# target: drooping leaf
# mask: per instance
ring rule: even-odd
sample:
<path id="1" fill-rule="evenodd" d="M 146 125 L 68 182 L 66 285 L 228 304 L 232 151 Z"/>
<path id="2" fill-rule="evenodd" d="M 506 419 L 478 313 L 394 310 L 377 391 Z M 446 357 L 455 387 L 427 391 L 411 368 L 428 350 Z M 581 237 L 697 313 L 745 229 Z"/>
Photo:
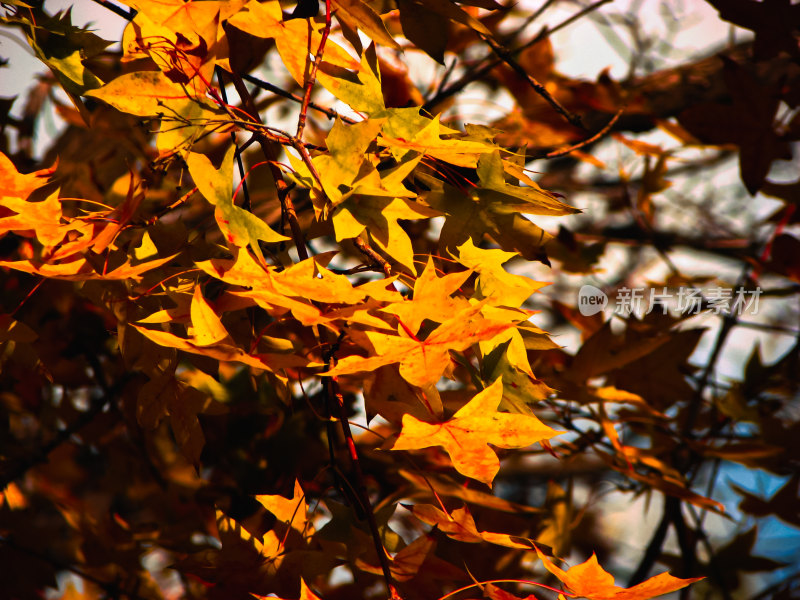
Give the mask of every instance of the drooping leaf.
<path id="1" fill-rule="evenodd" d="M 215 217 L 220 228 L 228 242 L 239 247 L 250 246 L 258 257 L 262 254 L 257 241 L 262 240 L 268 243 L 276 243 L 289 238 L 276 232 L 257 216 L 233 203 L 233 161 L 235 146 L 230 145 L 221 165 L 217 170 L 205 155 L 194 152 L 189 153 L 186 162 L 191 175 L 204 197 L 216 207 Z"/>
<path id="2" fill-rule="evenodd" d="M 190 310 L 192 326 L 192 331 L 193 343 L 199 346 L 203 346 L 212 345 L 225 339 L 229 336 L 227 331 L 222 324 L 218 316 L 213 309 L 203 297 L 200 287 L 196 286 L 194 292 Z"/>
<path id="3" fill-rule="evenodd" d="M 466 506 L 447 513 L 432 505 L 426 504 L 417 504 L 409 508 L 415 517 L 428 524 L 436 527 L 450 538 L 463 542 L 474 543 L 487 542 L 497 545 L 513 548 L 530 550 L 534 547 L 532 543 L 522 538 L 499 533 L 478 530 L 472 515 Z"/>

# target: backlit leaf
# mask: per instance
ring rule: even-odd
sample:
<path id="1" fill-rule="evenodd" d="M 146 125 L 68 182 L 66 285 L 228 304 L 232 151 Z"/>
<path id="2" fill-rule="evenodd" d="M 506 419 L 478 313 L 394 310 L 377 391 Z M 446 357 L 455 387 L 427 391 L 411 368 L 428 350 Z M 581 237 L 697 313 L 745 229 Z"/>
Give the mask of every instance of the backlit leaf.
<path id="1" fill-rule="evenodd" d="M 666 573 L 662 573 L 630 588 L 622 588 L 615 585 L 613 576 L 602 568 L 594 555 L 588 560 L 565 571 L 556 566 L 547 556 L 537 549 L 537 553 L 547 569 L 563 582 L 569 591 L 574 595 L 592 600 L 645 600 L 666 594 L 683 588 L 704 578 L 678 579 Z"/>
<path id="2" fill-rule="evenodd" d="M 442 446 L 448 452 L 455 468 L 464 475 L 483 482 L 490 486 L 499 469 L 499 459 L 489 444 L 502 448 L 520 448 L 557 436 L 558 432 L 547 426 L 534 416 L 496 412 L 504 391 L 502 381 L 498 379 L 490 386 L 480 392 L 457 412 L 452 418 L 444 422 L 423 422 L 409 415 L 404 418 L 402 431 L 392 446 L 392 450 L 403 450 L 418 449 L 433 446 Z"/>

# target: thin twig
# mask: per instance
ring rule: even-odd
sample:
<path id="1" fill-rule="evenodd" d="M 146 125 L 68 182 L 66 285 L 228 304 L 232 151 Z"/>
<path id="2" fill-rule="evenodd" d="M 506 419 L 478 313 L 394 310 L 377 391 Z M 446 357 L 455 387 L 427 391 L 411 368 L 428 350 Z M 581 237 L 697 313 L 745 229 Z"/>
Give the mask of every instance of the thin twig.
<path id="1" fill-rule="evenodd" d="M 230 138 L 236 150 L 235 156 L 240 176 L 242 192 L 244 197 L 243 206 L 244 210 L 251 211 L 251 206 L 250 197 L 245 174 L 244 167 L 239 145 L 237 140 L 235 131 L 230 131 Z M 222 78 L 223 71 L 221 67 L 215 66 L 215 72 L 220 90 L 220 94 L 225 105 L 228 105 L 228 100 L 224 82 Z"/>
<path id="2" fill-rule="evenodd" d="M 132 21 L 137 15 L 137 11 L 134 9 L 127 10 L 121 7 L 114 4 L 108 0 L 92 0 L 96 3 L 102 6 L 128 21 Z"/>
<path id="3" fill-rule="evenodd" d="M 665 495 L 665 508 L 660 522 L 653 534 L 643 556 L 637 568 L 627 583 L 629 588 L 645 580 L 650 570 L 660 555 L 661 551 L 671 520 L 667 504 L 677 499 Z"/>
<path id="4" fill-rule="evenodd" d="M 469 84 L 482 78 L 502 62 L 501 58 L 490 55 L 483 59 L 488 62 L 481 67 L 466 74 L 447 88 L 439 91 L 434 97 L 424 103 L 423 108 L 429 112 L 438 104 L 458 93 Z M 598 0 L 552 28 L 545 29 L 531 40 L 519 47 L 508 52 L 512 56 L 516 56 L 524 50 L 537 43 L 603 5 L 614 0 Z"/>
<path id="5" fill-rule="evenodd" d="M 254 132 L 264 155 L 276 186 L 276 188 L 283 213 L 287 217 L 294 241 L 300 260 L 306 260 L 309 256 L 305 243 L 305 238 L 296 213 L 294 205 L 288 191 L 288 185 L 283 178 L 282 172 L 277 165 L 276 158 L 267 138 L 260 132 Z M 257 123 L 263 124 L 250 94 L 241 77 L 237 74 L 233 74 L 232 80 L 247 112 Z"/>
<path id="6" fill-rule="evenodd" d="M 561 157 L 595 142 L 608 133 L 621 116 L 625 108 L 621 108 L 617 112 L 607 124 L 602 129 L 592 136 L 571 146 L 545 154 L 544 157 L 549 159 Z"/>
<path id="7" fill-rule="evenodd" d="M 322 60 L 326 43 L 331 29 L 331 0 L 325 0 L 325 23 L 318 48 L 312 58 L 306 58 L 310 63 L 309 75 L 305 82 L 305 89 L 298 121 L 297 131 L 295 137 L 301 140 L 306 121 L 308 108 L 316 77 L 319 65 Z M 309 28 L 311 28 L 311 22 L 309 19 Z M 309 35 L 309 42 L 311 39 L 311 35 Z"/>
<path id="8" fill-rule="evenodd" d="M 487 35 L 481 35 L 481 38 L 486 42 L 501 61 L 505 63 L 529 84 L 554 110 L 565 118 L 569 123 L 578 128 L 585 129 L 580 117 L 572 113 L 568 110 L 554 97 L 550 93 L 540 82 L 526 71 L 515 59 L 512 53 L 498 43 L 491 37 Z"/>
<path id="9" fill-rule="evenodd" d="M 381 539 L 379 531 L 366 488 L 365 479 L 358 454 L 350 427 L 346 408 L 335 378 L 331 377 L 327 381 L 330 397 L 335 399 L 340 411 L 340 423 L 347 447 L 356 480 L 355 490 L 358 495 L 367 520 L 386 584 L 393 599 L 398 596 L 395 588 L 387 555 Z"/>
<path id="10" fill-rule="evenodd" d="M 369 244 L 369 243 L 359 237 L 354 238 L 354 242 L 359 251 L 370 259 L 381 268 L 388 278 L 391 274 L 392 267 L 389 262 L 378 254 Z"/>
<path id="11" fill-rule="evenodd" d="M 304 99 L 302 97 L 287 91 L 268 82 L 262 80 L 249 74 L 245 74 L 241 76 L 247 82 L 281 97 L 302 104 Z M 335 110 L 322 106 L 310 100 L 307 107 L 326 115 L 330 119 L 340 118 L 343 122 L 354 125 L 357 121 L 348 117 L 341 115 Z"/>

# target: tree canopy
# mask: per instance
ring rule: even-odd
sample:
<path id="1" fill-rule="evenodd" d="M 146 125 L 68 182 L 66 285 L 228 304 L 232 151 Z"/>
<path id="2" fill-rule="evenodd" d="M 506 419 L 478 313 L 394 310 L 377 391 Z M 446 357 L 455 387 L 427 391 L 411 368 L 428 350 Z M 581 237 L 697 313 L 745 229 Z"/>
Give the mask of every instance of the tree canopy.
<path id="1" fill-rule="evenodd" d="M 800 274 L 797 149 L 800 131 L 800 7 L 785 0 L 707 0 L 732 33 L 727 44 L 699 54 L 669 50 L 691 10 L 676 2 L 629 4 L 622 13 L 608 0 L 590 3 L 423 0 L 94 0 L 95 11 L 126 20 L 121 39 L 108 40 L 66 11 L 35 0 L 3 0 L 0 15 L 5 39 L 25 40 L 43 66 L 25 97 L 0 98 L 0 410 L 0 562 L 5 568 L 2 597 L 82 599 L 468 599 L 572 598 L 642 600 L 667 594 L 718 599 L 800 598 L 798 359 Z M 556 35 L 590 22 L 629 63 L 628 74 L 579 78 L 560 73 Z M 594 50 L 575 38 L 573 52 Z"/>

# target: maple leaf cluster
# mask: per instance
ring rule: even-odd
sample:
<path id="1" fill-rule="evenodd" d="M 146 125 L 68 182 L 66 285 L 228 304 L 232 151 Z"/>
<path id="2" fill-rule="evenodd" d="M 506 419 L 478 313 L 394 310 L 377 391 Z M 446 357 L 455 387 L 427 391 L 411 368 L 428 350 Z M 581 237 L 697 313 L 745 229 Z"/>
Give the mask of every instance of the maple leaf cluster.
<path id="1" fill-rule="evenodd" d="M 550 34 L 606 4 L 599 2 L 523 42 L 520 10 L 488 0 L 300 1 L 291 12 L 277 0 L 95 1 L 127 21 L 119 47 L 72 22 L 70 10 L 52 15 L 39 2 L 2 1 L 1 25 L 24 36 L 49 73 L 31 93 L 22 118 L 11 116 L 12 101 L 0 100 L 3 128 L 16 129 L 15 150 L 5 136 L 0 153 L 0 395 L 6 439 L 0 442 L 0 559 L 19 574 L 7 587 L 9 598 L 37 598 L 65 572 L 74 578 L 59 591 L 61 598 L 377 598 L 442 600 L 473 595 L 506 600 L 531 592 L 597 600 L 642 600 L 685 589 L 719 590 L 725 599 L 740 585 L 738 571 L 774 571 L 785 563 L 752 554 L 756 529 L 714 548 L 703 530 L 704 515 L 725 515 L 707 467 L 733 463 L 783 476 L 796 455 L 799 421 L 786 416 L 786 400 L 796 394 L 797 339 L 782 359 L 767 365 L 754 350 L 744 380 L 719 393 L 712 378 L 719 351 L 742 322 L 726 314 L 706 369 L 690 362 L 704 332 L 668 310 L 623 318 L 583 314 L 562 297 L 545 304 L 537 272 L 599 274 L 601 256 L 616 243 L 654 250 L 673 271 L 663 288 L 710 282 L 679 273 L 668 253 L 684 245 L 743 263 L 739 286 L 752 290 L 764 273 L 790 282 L 772 295 L 797 295 L 796 185 L 769 180 L 770 171 L 800 137 L 797 30 L 781 23 L 779 40 L 767 43 L 772 18 L 746 0 L 711 3 L 725 19 L 757 32 L 754 46 L 682 66 L 686 77 L 656 72 L 615 82 L 605 73 L 592 83 L 558 74 Z M 677 154 L 700 147 L 720 157 L 737 154 L 742 189 L 781 199 L 766 245 L 662 231 L 662 200 L 681 166 Z M 600 565 L 613 551 L 600 532 L 600 509 L 576 490 L 596 490 L 603 477 L 620 492 L 663 499 L 663 514 L 626 588 Z M 459 118 L 457 96 L 472 83 L 506 91 L 516 106 L 496 119 L 474 124 Z M 774 516 L 797 528 L 795 475 L 769 501 L 738 485 L 739 509 L 754 517 Z M 53 106 L 65 125 L 43 157 L 30 152 L 38 102 Z M 630 154 L 637 166 L 614 183 L 582 180 L 581 166 L 608 173 L 602 143 Z M 563 192 L 608 188 L 607 224 L 586 219 Z M 531 320 L 546 305 L 554 328 L 567 325 L 582 338 L 574 353 Z M 426 90 L 397 59 L 400 54 L 440 66 L 438 83 Z M 678 145 L 668 150 L 635 136 L 659 127 Z M 676 531 L 681 557 L 662 551 L 669 528 Z M 724 570 L 740 546 L 749 554 L 733 575 Z M 568 225 L 549 233 L 539 218 L 559 218 Z M 529 166 L 534 160 L 553 164 L 541 177 Z M 674 573 L 649 574 L 659 558 Z M 703 77 L 701 102 L 690 82 Z"/>

